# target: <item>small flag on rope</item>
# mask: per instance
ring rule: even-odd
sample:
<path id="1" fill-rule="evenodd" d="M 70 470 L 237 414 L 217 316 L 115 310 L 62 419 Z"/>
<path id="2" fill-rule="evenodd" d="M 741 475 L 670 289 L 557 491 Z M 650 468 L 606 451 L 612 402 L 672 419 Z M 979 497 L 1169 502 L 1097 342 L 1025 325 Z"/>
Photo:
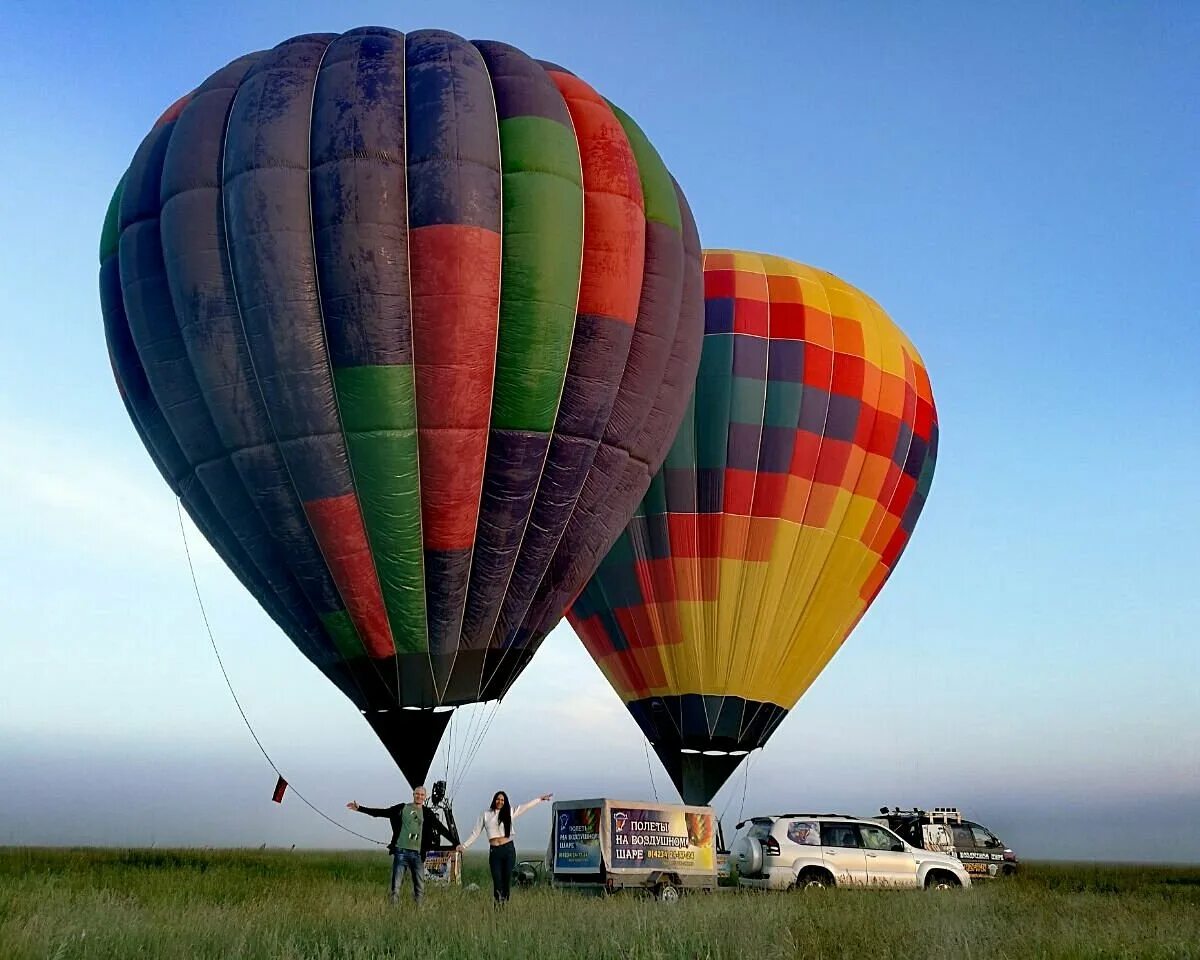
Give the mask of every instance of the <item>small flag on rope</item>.
<path id="1" fill-rule="evenodd" d="M 281 804 L 285 792 L 288 785 L 286 780 L 281 776 L 279 776 L 273 792 L 272 801 Z"/>

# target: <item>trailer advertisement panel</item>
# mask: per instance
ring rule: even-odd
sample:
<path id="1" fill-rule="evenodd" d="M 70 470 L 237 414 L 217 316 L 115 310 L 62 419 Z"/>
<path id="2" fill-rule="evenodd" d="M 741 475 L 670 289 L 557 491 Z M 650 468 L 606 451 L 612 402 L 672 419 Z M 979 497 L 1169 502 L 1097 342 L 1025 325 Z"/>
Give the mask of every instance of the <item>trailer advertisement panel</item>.
<path id="1" fill-rule="evenodd" d="M 567 809 L 555 808 L 553 870 L 558 873 L 578 872 L 583 873 L 597 873 L 601 866 L 600 828 L 602 807 L 598 806 L 581 806 Z"/>
<path id="2" fill-rule="evenodd" d="M 715 839 L 715 818 L 711 812 L 687 810 L 676 807 L 631 807 L 615 805 L 609 808 L 612 869 L 684 870 L 714 871 L 716 866 Z"/>

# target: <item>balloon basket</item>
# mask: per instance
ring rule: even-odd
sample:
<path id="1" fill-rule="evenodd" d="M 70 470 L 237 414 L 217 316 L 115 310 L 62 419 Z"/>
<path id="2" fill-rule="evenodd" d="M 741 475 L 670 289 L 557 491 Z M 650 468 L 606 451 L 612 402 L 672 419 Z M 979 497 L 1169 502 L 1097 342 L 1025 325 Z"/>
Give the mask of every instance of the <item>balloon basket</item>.
<path id="1" fill-rule="evenodd" d="M 462 856 L 458 851 L 451 849 L 433 850 L 426 853 L 424 862 L 427 882 L 444 885 L 461 885 L 461 872 Z"/>

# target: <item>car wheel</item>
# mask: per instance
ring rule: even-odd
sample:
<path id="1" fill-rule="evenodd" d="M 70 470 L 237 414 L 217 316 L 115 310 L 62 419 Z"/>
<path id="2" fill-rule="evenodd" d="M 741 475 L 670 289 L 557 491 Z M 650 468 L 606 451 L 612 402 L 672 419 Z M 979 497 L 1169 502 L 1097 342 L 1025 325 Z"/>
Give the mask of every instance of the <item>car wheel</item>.
<path id="1" fill-rule="evenodd" d="M 655 891 L 655 896 L 658 901 L 665 903 L 672 903 L 677 902 L 680 898 L 679 888 L 669 883 L 659 884 Z"/>
<path id="2" fill-rule="evenodd" d="M 959 879 L 952 874 L 944 871 L 933 871 L 927 876 L 924 887 L 928 890 L 951 890 L 959 888 L 961 885 Z"/>
<path id="3" fill-rule="evenodd" d="M 825 889 L 834 885 L 832 878 L 827 872 L 815 869 L 805 869 L 798 877 L 794 888 L 801 891 Z"/>

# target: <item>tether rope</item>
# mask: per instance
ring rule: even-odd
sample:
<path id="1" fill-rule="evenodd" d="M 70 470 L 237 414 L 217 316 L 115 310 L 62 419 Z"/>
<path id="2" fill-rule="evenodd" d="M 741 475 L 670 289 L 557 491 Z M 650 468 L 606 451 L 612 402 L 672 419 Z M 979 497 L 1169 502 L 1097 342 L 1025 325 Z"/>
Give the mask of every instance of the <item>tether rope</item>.
<path id="1" fill-rule="evenodd" d="M 184 547 L 195 593 L 207 635 L 228 689 L 240 715 L 258 748 L 270 766 L 300 800 L 314 812 L 337 828 L 359 838 L 380 846 L 386 846 L 383 842 L 357 832 L 332 818 L 310 801 L 285 777 L 267 752 L 249 720 L 235 691 L 218 649 L 201 595 L 188 542 L 182 509 L 181 500 L 177 498 L 177 510 Z"/>
<path id="2" fill-rule="evenodd" d="M 751 756 L 747 755 L 745 761 L 744 778 L 742 796 L 739 811 L 739 821 L 744 820 L 744 808 L 750 767 L 751 765 Z"/>
<path id="3" fill-rule="evenodd" d="M 643 742 L 650 781 L 656 802 L 660 801 L 655 781 L 649 752 L 648 741 L 643 736 Z"/>

